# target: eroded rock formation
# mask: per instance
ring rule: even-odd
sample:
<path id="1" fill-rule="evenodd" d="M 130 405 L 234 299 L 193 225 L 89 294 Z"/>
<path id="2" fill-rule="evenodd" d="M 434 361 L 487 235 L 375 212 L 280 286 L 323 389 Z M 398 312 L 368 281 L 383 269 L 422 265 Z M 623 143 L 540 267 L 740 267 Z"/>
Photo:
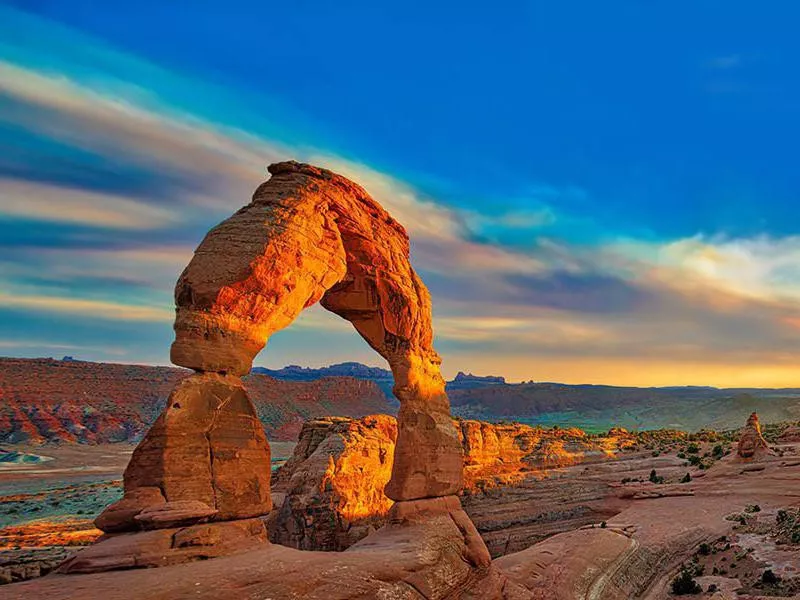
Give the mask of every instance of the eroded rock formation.
<path id="1" fill-rule="evenodd" d="M 274 477 L 275 488 L 285 493 L 284 502 L 270 517 L 270 540 L 303 550 L 344 550 L 382 525 L 393 503 L 382 491 L 390 478 L 397 431 L 396 419 L 387 415 L 373 415 L 358 420 L 334 417 L 313 420 L 304 424 L 294 454 Z"/>
<path id="2" fill-rule="evenodd" d="M 350 321 L 361 336 L 390 364 L 395 380 L 394 391 L 401 403 L 396 454 L 387 494 L 395 500 L 409 500 L 453 494 L 461 487 L 461 463 L 457 433 L 450 420 L 449 405 L 439 369 L 440 359 L 432 347 L 431 306 L 429 293 L 410 265 L 408 236 L 403 228 L 357 184 L 331 172 L 290 161 L 269 166 L 273 177 L 257 189 L 251 203 L 208 233 L 176 285 L 177 318 L 171 356 L 173 363 L 198 370 L 244 375 L 271 334 L 287 326 L 307 307 L 320 300 L 324 307 Z"/>
<path id="3" fill-rule="evenodd" d="M 779 443 L 793 443 L 800 442 L 800 426 L 794 425 L 790 425 L 783 431 L 778 439 Z"/>
<path id="4" fill-rule="evenodd" d="M 443 520 L 435 537 L 458 556 L 442 565 L 442 576 L 450 576 L 458 565 L 471 585 L 490 574 L 489 553 L 454 495 L 462 488 L 462 455 L 459 434 L 451 418 L 439 357 L 432 347 L 431 304 L 429 293 L 409 263 L 409 241 L 405 230 L 358 185 L 331 172 L 290 161 L 269 166 L 272 178 L 257 189 L 251 202 L 209 232 L 175 285 L 177 311 L 171 361 L 196 372 L 176 385 L 164 411 L 136 449 L 124 474 L 125 496 L 96 519 L 97 526 L 113 535 L 72 563 L 72 571 L 166 564 L 218 554 L 204 548 L 233 533 L 233 548 L 241 547 L 240 530 L 256 545 L 265 541 L 249 527 L 228 529 L 219 526 L 267 514 L 271 510 L 269 446 L 240 377 L 250 372 L 252 361 L 273 333 L 289 325 L 304 309 L 317 302 L 352 323 L 358 333 L 389 363 L 394 379 L 394 393 L 401 403 L 397 420 L 377 416 L 322 442 L 331 452 L 312 453 L 290 480 L 300 497 L 313 499 L 313 485 L 341 499 L 335 508 L 345 521 L 389 512 L 389 525 L 371 537 L 369 544 L 383 548 L 400 536 L 396 528 Z M 307 503 L 298 508 L 313 520 L 315 507 Z M 303 467 L 310 473 L 324 472 L 322 483 L 304 475 Z M 189 552 L 177 541 L 188 535 L 186 546 L 202 548 Z M 351 490 L 350 496 L 338 492 L 340 484 Z M 353 441 L 359 453 L 346 451 Z"/>
<path id="5" fill-rule="evenodd" d="M 762 434 L 758 416 L 755 412 L 750 415 L 745 426 L 742 430 L 738 444 L 737 451 L 737 456 L 741 459 L 751 459 L 758 458 L 767 454 L 770 452 L 769 446 Z"/>
<path id="6" fill-rule="evenodd" d="M 273 477 L 274 488 L 285 494 L 282 504 L 270 517 L 270 539 L 274 542 L 304 550 L 343 550 L 386 522 L 392 502 L 382 491 L 390 476 L 390 466 L 396 438 L 396 421 L 390 415 L 374 415 L 359 419 L 331 417 L 309 421 L 303 427 L 293 456 Z M 618 428 L 605 437 L 591 437 L 579 429 L 544 429 L 517 423 L 501 424 L 465 420 L 455 422 L 464 456 L 464 492 L 468 493 L 514 483 L 539 472 L 583 462 L 604 459 L 635 443 L 636 437 Z"/>

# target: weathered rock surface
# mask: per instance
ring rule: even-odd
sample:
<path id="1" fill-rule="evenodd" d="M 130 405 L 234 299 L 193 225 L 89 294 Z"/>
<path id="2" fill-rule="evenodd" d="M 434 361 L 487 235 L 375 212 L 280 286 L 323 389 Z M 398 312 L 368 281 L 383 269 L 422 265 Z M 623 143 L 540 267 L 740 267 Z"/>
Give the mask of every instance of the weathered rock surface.
<path id="1" fill-rule="evenodd" d="M 131 530 L 154 527 L 161 518 L 164 527 L 170 527 L 181 514 L 189 520 L 194 512 L 198 517 L 222 520 L 252 517 L 269 513 L 271 508 L 269 446 L 254 409 L 238 377 L 210 373 L 195 375 L 181 381 L 171 395 L 165 410 L 136 449 L 124 474 L 125 496 L 120 502 L 110 506 L 97 520 L 98 528 L 110 527 L 109 531 Z M 161 503 L 153 490 L 159 490 L 164 497 Z"/>
<path id="2" fill-rule="evenodd" d="M 270 516 L 270 538 L 273 542 L 308 550 L 343 550 L 384 523 L 392 502 L 383 490 L 390 477 L 390 467 L 396 439 L 396 420 L 388 415 L 376 415 L 358 419 L 332 417 L 310 421 L 305 424 L 292 457 L 275 473 L 273 487 L 285 495 L 281 507 Z M 623 430 L 614 430 L 608 437 L 591 437 L 580 430 L 557 429 L 550 430 L 519 424 L 494 424 L 477 421 L 453 421 L 458 431 L 464 458 L 464 491 L 471 492 L 515 483 L 538 472 L 610 457 L 635 442 L 635 437 Z"/>
<path id="3" fill-rule="evenodd" d="M 737 456 L 741 459 L 756 459 L 762 457 L 770 452 L 769 446 L 762 434 L 758 415 L 754 412 L 749 417 L 746 424 L 741 433 L 737 448 Z"/>
<path id="4" fill-rule="evenodd" d="M 106 600 L 163 600 L 179 598 L 273 598 L 277 600 L 369 600 L 378 598 L 412 600 L 513 600 L 531 597 L 524 589 L 511 582 L 485 558 L 469 539 L 471 532 L 463 530 L 457 499 L 433 499 L 406 503 L 410 508 L 396 513 L 389 524 L 344 552 L 308 552 L 271 544 L 231 544 L 236 553 L 206 561 L 217 546 L 189 546 L 177 549 L 168 537 L 185 538 L 172 530 L 161 530 L 114 536 L 101 554 L 102 543 L 96 546 L 97 555 L 68 563 L 70 575 L 57 574 L 35 581 L 15 584 L 3 590 L 9 600 L 34 598 L 65 599 L 88 593 Z M 176 559 L 185 551 L 194 558 L 186 564 L 144 571 L 135 567 L 160 565 Z M 129 568 L 102 573 L 104 558 Z M 233 526 L 235 523 L 214 523 L 193 528 Z M 130 544 L 132 537 L 143 541 Z M 113 540 L 118 548 L 109 548 Z"/>
<path id="5" fill-rule="evenodd" d="M 85 549 L 59 567 L 58 573 L 93 573 L 123 569 L 161 567 L 234 554 L 255 549 L 268 544 L 266 529 L 261 519 L 247 519 L 218 523 L 202 524 L 180 527 L 160 527 L 147 531 L 106 536 L 92 546 Z"/>
<path id="6" fill-rule="evenodd" d="M 439 369 L 440 359 L 432 347 L 431 297 L 409 263 L 409 241 L 405 230 L 357 184 L 326 170 L 291 162 L 270 165 L 271 179 L 257 188 L 252 202 L 210 231 L 177 282 L 175 294 L 177 312 L 171 356 L 173 363 L 204 372 L 244 374 L 250 371 L 252 360 L 273 333 L 289 325 L 307 307 L 317 302 L 352 323 L 360 335 L 390 364 L 395 382 L 394 393 L 401 402 L 395 460 L 386 495 L 400 501 L 453 494 L 461 487 L 461 460 L 458 436 L 452 424 L 444 382 Z"/>
<path id="7" fill-rule="evenodd" d="M 302 550 L 343 550 L 382 525 L 393 503 L 382 491 L 390 479 L 397 429 L 396 419 L 387 415 L 375 415 L 356 420 L 333 417 L 311 421 L 305 424 L 293 455 L 274 477 L 275 488 L 286 493 L 282 506 L 270 515 L 270 540 Z"/>
<path id="8" fill-rule="evenodd" d="M 791 425 L 784 430 L 779 437 L 778 440 L 781 443 L 795 443 L 800 442 L 800 426 Z"/>

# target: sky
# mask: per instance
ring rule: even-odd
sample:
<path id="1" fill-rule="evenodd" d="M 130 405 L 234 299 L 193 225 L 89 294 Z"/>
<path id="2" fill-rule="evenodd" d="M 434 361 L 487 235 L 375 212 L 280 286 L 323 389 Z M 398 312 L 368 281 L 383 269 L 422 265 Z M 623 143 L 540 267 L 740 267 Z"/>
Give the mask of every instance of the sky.
<path id="1" fill-rule="evenodd" d="M 504 2 L 491 9 L 479 2 L 297 2 L 22 0 L 0 5 L 0 355 L 167 364 L 172 332 L 174 282 L 207 230 L 247 203 L 272 161 L 294 159 L 330 168 L 359 182 L 408 229 L 413 263 L 433 295 L 436 343 L 446 378 L 460 370 L 524 380 L 635 385 L 800 386 L 796 359 L 800 342 L 800 173 L 796 163 L 800 124 L 800 44 L 797 3 L 691 0 L 663 3 L 624 1 Z M 319 366 L 350 359 L 381 366 L 383 361 L 340 319 L 316 306 L 271 339 L 255 364 Z"/>

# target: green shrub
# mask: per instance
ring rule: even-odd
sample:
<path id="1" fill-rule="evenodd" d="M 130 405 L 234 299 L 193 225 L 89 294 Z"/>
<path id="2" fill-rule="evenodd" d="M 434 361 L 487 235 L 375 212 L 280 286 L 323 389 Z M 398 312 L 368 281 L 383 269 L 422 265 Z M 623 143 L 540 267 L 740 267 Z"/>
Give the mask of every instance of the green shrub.
<path id="1" fill-rule="evenodd" d="M 702 588 L 695 580 L 690 572 L 684 569 L 672 582 L 671 587 L 673 595 L 688 595 L 697 594 L 702 592 Z"/>

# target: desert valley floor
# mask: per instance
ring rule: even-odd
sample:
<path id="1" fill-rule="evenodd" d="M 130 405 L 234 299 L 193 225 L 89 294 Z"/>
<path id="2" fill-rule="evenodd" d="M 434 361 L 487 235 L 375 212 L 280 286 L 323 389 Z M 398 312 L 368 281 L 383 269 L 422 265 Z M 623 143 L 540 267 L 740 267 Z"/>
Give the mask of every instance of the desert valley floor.
<path id="1" fill-rule="evenodd" d="M 609 456 L 587 457 L 576 464 L 534 469 L 510 478 L 486 473 L 461 500 L 504 576 L 537 598 L 669 598 L 675 576 L 686 570 L 708 598 L 797 598 L 800 590 L 800 441 L 789 434 L 773 442 L 773 454 L 745 463 L 736 455 L 735 443 L 664 438 Z M 394 586 L 402 576 L 432 562 L 431 545 L 408 543 L 402 558 L 368 536 L 342 552 L 302 551 L 277 544 L 265 544 L 226 556 L 180 565 L 89 574 L 56 574 L 0 588 L 3 598 L 220 598 L 439 598 L 435 590 L 419 589 L 400 596 Z M 10 522 L 8 510 L 22 511 L 34 504 L 49 512 L 23 528 L 6 526 L 0 533 L 4 549 L 1 560 L 25 564 L 19 557 L 38 560 L 51 551 L 61 561 L 69 552 L 61 543 L 85 543 L 98 534 L 88 519 L 120 494 L 119 479 L 132 447 L 119 445 L 39 448 L 39 453 L 55 455 L 52 461 L 9 468 L 0 474 L 3 489 L 13 492 L 2 499 L 4 525 Z M 37 521 L 50 532 L 63 528 L 50 549 L 34 540 Z M 56 506 L 44 490 L 55 486 L 64 505 Z M 703 469 L 687 463 L 686 449 L 702 459 Z M 292 444 L 278 445 L 275 454 L 289 456 Z M 283 500 L 279 476 L 274 495 L 279 508 Z"/>

